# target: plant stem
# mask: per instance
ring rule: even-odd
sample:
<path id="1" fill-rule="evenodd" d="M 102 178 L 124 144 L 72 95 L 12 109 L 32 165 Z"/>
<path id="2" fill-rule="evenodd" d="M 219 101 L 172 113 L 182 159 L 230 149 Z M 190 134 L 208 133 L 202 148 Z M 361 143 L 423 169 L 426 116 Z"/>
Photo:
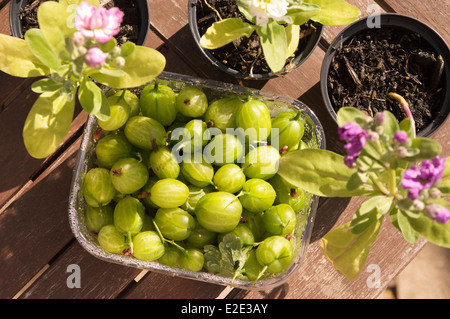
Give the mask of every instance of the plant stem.
<path id="1" fill-rule="evenodd" d="M 370 172 L 369 175 L 371 179 L 379 190 L 385 195 L 387 196 L 391 194 L 389 190 L 385 187 L 385 185 L 381 182 L 376 174 L 372 172 Z"/>
<path id="2" fill-rule="evenodd" d="M 410 119 L 413 130 L 414 136 L 414 138 L 416 134 L 415 121 L 412 114 L 408 104 L 404 97 L 396 93 L 392 92 L 390 92 L 389 94 L 388 92 L 388 97 L 391 99 L 398 101 L 403 109 L 408 119 L 409 118 Z"/>
<path id="3" fill-rule="evenodd" d="M 153 219 L 153 223 L 161 240 L 163 243 L 167 243 L 171 244 L 176 247 L 185 254 L 187 254 L 187 251 L 173 240 L 169 240 L 164 237 L 161 232 L 158 226 L 154 220 Z"/>
<path id="4" fill-rule="evenodd" d="M 395 170 L 391 169 L 388 170 L 389 176 L 389 180 L 390 192 L 392 196 L 395 196 L 397 192 L 396 181 L 396 174 Z"/>

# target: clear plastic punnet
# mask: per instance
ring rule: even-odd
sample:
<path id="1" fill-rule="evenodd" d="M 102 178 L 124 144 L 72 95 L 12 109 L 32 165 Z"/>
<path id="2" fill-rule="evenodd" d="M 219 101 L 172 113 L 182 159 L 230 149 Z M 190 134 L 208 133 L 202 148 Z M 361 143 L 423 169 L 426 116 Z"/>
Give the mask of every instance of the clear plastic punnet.
<path id="1" fill-rule="evenodd" d="M 131 256 L 115 254 L 103 250 L 96 239 L 87 228 L 85 222 L 85 215 L 86 203 L 82 192 L 84 179 L 88 170 L 93 167 L 95 160 L 95 154 L 96 140 L 94 136 L 98 126 L 96 118 L 90 114 L 87 120 L 73 173 L 68 210 L 70 226 L 75 237 L 78 241 L 90 254 L 104 261 L 151 271 L 168 275 L 186 278 L 227 286 L 232 284 L 232 287 L 244 289 L 269 289 L 280 285 L 298 270 L 299 266 L 304 258 L 307 247 L 309 243 L 318 204 L 318 196 L 307 194 L 307 204 L 303 210 L 297 213 L 297 223 L 293 235 L 294 258 L 291 264 L 284 272 L 270 276 L 256 282 L 238 278 L 225 277 L 209 273 L 205 271 L 194 272 L 174 267 L 169 267 L 155 261 L 148 262 L 139 260 Z M 273 94 L 222 82 L 213 81 L 165 72 L 156 78 L 159 84 L 169 85 L 176 93 L 186 86 L 194 86 L 201 89 L 206 95 L 210 104 L 217 99 L 232 96 L 240 96 L 244 102 L 248 95 L 263 101 L 268 107 L 272 117 L 282 112 L 293 110 L 300 110 L 305 123 L 305 132 L 302 140 L 311 148 L 325 149 L 325 136 L 323 128 L 315 114 L 303 103 L 290 97 Z"/>

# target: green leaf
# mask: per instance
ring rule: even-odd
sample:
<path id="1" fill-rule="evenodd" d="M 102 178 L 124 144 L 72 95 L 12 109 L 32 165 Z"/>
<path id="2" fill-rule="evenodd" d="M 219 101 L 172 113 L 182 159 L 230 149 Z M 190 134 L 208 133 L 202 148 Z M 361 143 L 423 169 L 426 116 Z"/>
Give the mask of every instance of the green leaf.
<path id="1" fill-rule="evenodd" d="M 109 41 L 105 43 L 101 43 L 99 44 L 99 48 L 104 52 L 108 52 L 114 49 L 117 45 L 117 41 L 114 37 L 109 40 Z"/>
<path id="2" fill-rule="evenodd" d="M 427 160 L 431 159 L 437 156 L 441 153 L 442 149 L 440 143 L 434 140 L 428 138 L 419 137 L 412 139 L 412 143 L 411 148 L 419 149 L 419 154 L 405 157 L 402 159 L 411 162 L 415 162 Z"/>
<path id="3" fill-rule="evenodd" d="M 315 4 L 301 3 L 302 4 L 288 6 L 289 7 L 287 14 L 285 14 L 293 20 L 290 23 L 297 25 L 302 25 L 308 21 L 314 16 L 320 13 L 321 12 L 321 8 Z"/>
<path id="4" fill-rule="evenodd" d="M 287 43 L 286 34 L 284 27 L 275 21 L 270 21 L 267 25 L 258 27 L 257 32 L 260 38 L 260 41 L 265 59 L 272 72 L 275 73 L 279 72 L 284 66 L 286 62 Z"/>
<path id="5" fill-rule="evenodd" d="M 247 5 L 247 1 L 245 0 L 238 0 L 237 3 L 238 8 L 240 12 L 241 13 L 243 14 L 245 18 L 253 24 L 256 24 L 256 17 L 255 17 L 250 14 L 250 10 Z"/>
<path id="6" fill-rule="evenodd" d="M 404 118 L 399 124 L 400 130 L 402 130 L 406 132 L 411 139 L 415 137 L 415 134 L 414 129 L 412 125 L 411 120 L 408 118 Z"/>
<path id="7" fill-rule="evenodd" d="M 24 37 L 30 51 L 44 64 L 53 70 L 57 70 L 61 64 L 59 60 L 56 56 L 47 42 L 40 29 L 34 28 L 27 30 Z"/>
<path id="8" fill-rule="evenodd" d="M 110 76 L 111 77 L 121 77 L 125 75 L 126 73 L 123 71 L 124 70 L 111 68 L 103 67 L 101 69 L 100 67 L 99 73 Z"/>
<path id="9" fill-rule="evenodd" d="M 413 229 L 409 221 L 411 218 L 407 215 L 401 210 L 399 210 L 397 216 L 397 222 L 400 230 L 405 240 L 409 243 L 416 243 L 419 238 L 419 233 Z"/>
<path id="10" fill-rule="evenodd" d="M 51 70 L 37 58 L 33 54 L 29 49 L 25 41 L 25 40 L 1 34 L 0 35 L 0 70 L 10 75 L 18 77 L 32 77 L 43 76 L 51 73 Z"/>
<path id="11" fill-rule="evenodd" d="M 450 178 L 450 157 L 447 157 L 447 158 L 444 164 L 445 168 L 443 174 L 442 179 L 446 179 Z"/>
<path id="12" fill-rule="evenodd" d="M 450 223 L 444 224 L 435 221 L 430 218 L 424 214 L 422 214 L 417 218 L 411 218 L 408 216 L 406 216 L 411 227 L 428 241 L 436 245 L 448 248 L 450 248 Z"/>
<path id="13" fill-rule="evenodd" d="M 354 107 L 343 107 L 338 110 L 337 115 L 337 120 L 338 126 L 342 126 L 347 123 L 354 122 L 360 125 L 362 125 L 364 122 L 365 117 L 367 117 L 364 113 Z"/>
<path id="14" fill-rule="evenodd" d="M 121 54 L 119 54 L 123 57 L 126 57 L 130 55 L 134 52 L 136 45 L 132 42 L 126 42 L 120 47 L 121 51 Z"/>
<path id="15" fill-rule="evenodd" d="M 63 86 L 62 83 L 55 82 L 55 81 L 49 78 L 45 78 L 37 81 L 32 84 L 31 88 L 33 92 L 40 94 L 46 92 L 54 92 L 58 90 Z"/>
<path id="16" fill-rule="evenodd" d="M 350 192 L 347 188 L 347 183 L 350 178 L 356 171 L 356 169 L 350 169 L 345 165 L 343 156 L 327 150 L 311 149 L 304 149 L 302 150 L 292 151 L 285 154 L 279 159 L 279 168 L 277 173 L 290 184 L 316 195 L 327 197 L 373 196 L 382 194 L 379 191 L 375 190 L 371 182 L 364 183 L 356 190 Z"/>
<path id="17" fill-rule="evenodd" d="M 105 95 L 99 87 L 93 82 L 86 77 L 81 81 L 78 93 L 78 98 L 82 107 L 88 114 L 92 114 L 96 116 L 99 120 L 104 121 L 108 120 L 110 116 L 110 109 L 109 104 Z"/>
<path id="18" fill-rule="evenodd" d="M 378 235 L 383 219 L 380 219 L 373 223 L 363 232 L 357 235 L 353 234 L 350 230 L 350 223 L 345 224 L 333 230 L 323 237 L 321 243 L 322 249 L 325 256 L 328 260 L 332 262 L 333 266 L 337 270 L 348 279 L 351 280 L 355 279 L 361 271 L 367 258 L 371 246 L 376 239 Z"/>
<path id="19" fill-rule="evenodd" d="M 38 16 L 39 27 L 41 30 L 48 43 L 58 57 L 63 60 L 69 60 L 69 54 L 65 46 L 65 38 L 71 36 L 75 30 L 73 26 L 73 21 L 74 17 L 69 7 L 54 1 L 48 1 L 40 4 L 37 14 Z"/>
<path id="20" fill-rule="evenodd" d="M 347 188 L 349 191 L 353 191 L 356 190 L 363 185 L 368 181 L 368 175 L 364 173 L 356 172 L 353 174 L 352 174 L 347 183 Z"/>
<path id="21" fill-rule="evenodd" d="M 204 248 L 204 252 L 205 262 L 204 266 L 207 271 L 213 274 L 218 274 L 221 270 L 221 259 L 222 257 L 219 249 L 214 245 L 205 245 Z"/>
<path id="22" fill-rule="evenodd" d="M 384 196 L 375 196 L 365 201 L 355 213 L 352 220 L 350 224 L 350 229 L 353 234 L 360 234 L 365 231 L 368 227 L 381 218 L 386 214 L 390 212 L 393 207 L 393 198 Z"/>
<path id="23" fill-rule="evenodd" d="M 390 112 L 389 111 L 385 111 L 383 112 L 384 116 L 384 120 L 382 125 L 383 129 L 383 135 L 386 135 L 389 141 L 391 141 L 397 131 L 400 129 L 398 121 L 394 115 Z"/>
<path id="24" fill-rule="evenodd" d="M 316 15 L 311 18 L 311 19 L 324 25 L 345 25 L 357 21 L 361 14 L 360 10 L 356 7 L 343 0 L 308 0 L 303 3 L 318 5 L 321 9 L 320 12 Z"/>
<path id="25" fill-rule="evenodd" d="M 105 85 L 118 89 L 137 87 L 145 84 L 151 81 L 163 71 L 166 63 L 165 57 L 159 52 L 149 47 L 136 46 L 135 51 L 129 56 L 125 58 L 125 66 L 120 69 L 126 73 L 120 77 L 112 76 L 98 72 L 90 75 L 93 79 Z"/>
<path id="26" fill-rule="evenodd" d="M 255 31 L 256 27 L 255 25 L 249 24 L 244 22 L 239 18 L 229 18 L 214 23 L 207 29 L 206 33 L 202 36 L 200 40 L 200 44 L 203 48 L 211 50 L 219 48 L 243 36 L 248 37 Z"/>
<path id="27" fill-rule="evenodd" d="M 287 44 L 286 59 L 293 55 L 294 55 L 295 51 L 297 50 L 300 38 L 300 27 L 299 25 L 289 24 L 289 25 L 285 27 L 286 37 Z"/>
<path id="28" fill-rule="evenodd" d="M 23 130 L 24 143 L 26 148 L 30 155 L 36 158 L 44 158 L 54 152 L 63 139 L 67 134 L 70 128 L 72 122 L 74 110 L 74 100 L 68 102 L 65 97 L 57 92 L 52 93 L 45 93 L 41 94 L 32 107 L 26 119 Z"/>
<path id="29" fill-rule="evenodd" d="M 234 277 L 239 276 L 248 258 L 248 253 L 253 246 L 242 247 L 242 241 L 236 236 L 232 234 L 226 234 L 217 247 L 213 245 L 206 245 L 204 248 L 205 264 L 205 268 L 213 273 L 228 277 Z"/>

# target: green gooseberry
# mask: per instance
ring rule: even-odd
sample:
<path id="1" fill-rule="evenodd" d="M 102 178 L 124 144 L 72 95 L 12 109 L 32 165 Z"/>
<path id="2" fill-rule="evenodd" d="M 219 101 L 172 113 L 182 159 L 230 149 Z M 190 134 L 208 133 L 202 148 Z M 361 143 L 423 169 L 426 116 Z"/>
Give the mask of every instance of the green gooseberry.
<path id="1" fill-rule="evenodd" d="M 243 102 L 239 99 L 235 97 L 228 97 L 226 98 L 219 99 L 210 104 L 206 111 L 204 116 L 204 120 L 208 125 L 210 127 L 214 127 L 220 129 L 224 134 L 227 128 L 235 128 L 236 126 L 235 119 L 237 110 L 243 105 Z"/>
<path id="2" fill-rule="evenodd" d="M 189 191 L 189 196 L 185 203 L 180 207 L 193 215 L 195 215 L 195 209 L 196 205 L 201 197 L 202 197 L 206 194 L 215 190 L 214 186 L 210 185 L 208 185 L 204 187 L 200 187 L 190 184 L 188 185 Z"/>
<path id="3" fill-rule="evenodd" d="M 116 254 L 121 254 L 127 247 L 128 249 L 128 244 L 125 237 L 123 233 L 119 232 L 113 224 L 108 224 L 110 225 L 106 225 L 100 229 L 97 239 L 99 244 L 105 251 Z"/>
<path id="4" fill-rule="evenodd" d="M 194 118 L 198 118 L 203 116 L 206 111 L 208 107 L 208 101 L 206 96 L 204 92 L 197 88 L 189 86 L 185 86 L 178 94 L 176 100 L 176 105 L 178 112 L 187 117 Z"/>
<path id="5" fill-rule="evenodd" d="M 159 208 L 156 204 L 152 202 L 150 195 L 151 189 L 156 182 L 160 180 L 157 176 L 149 176 L 149 178 L 146 184 L 139 190 L 138 197 L 145 206 L 149 208 L 155 208 L 155 209 Z"/>
<path id="6" fill-rule="evenodd" d="M 138 199 L 131 196 L 127 196 L 120 200 L 117 204 L 114 209 L 114 225 L 118 231 L 129 236 L 133 236 L 139 233 L 143 226 L 145 214 L 145 207 Z"/>
<path id="7" fill-rule="evenodd" d="M 110 170 L 110 175 L 111 181 L 117 191 L 123 194 L 130 194 L 135 192 L 142 188 L 147 182 L 149 177 L 149 173 L 147 167 L 136 159 L 134 158 L 126 158 L 116 161 Z"/>
<path id="8" fill-rule="evenodd" d="M 133 147 L 126 138 L 122 132 L 117 134 L 110 134 L 103 137 L 99 140 L 96 146 L 95 151 L 98 162 L 101 167 L 111 168 L 114 163 L 120 159 L 125 158 L 132 157 L 133 153 Z"/>
<path id="9" fill-rule="evenodd" d="M 189 183 L 199 187 L 204 187 L 213 184 L 214 170 L 213 166 L 205 161 L 202 156 L 201 161 L 197 161 L 194 159 L 190 161 L 185 161 L 181 163 L 181 172 L 183 176 Z"/>
<path id="10" fill-rule="evenodd" d="M 186 240 L 188 247 L 197 248 L 201 249 L 202 248 L 206 245 L 212 245 L 216 244 L 217 240 L 218 234 L 215 232 L 210 231 L 205 228 L 199 223 L 197 222 L 194 229 L 192 230 L 191 234 Z"/>
<path id="11" fill-rule="evenodd" d="M 275 204 L 287 204 L 291 206 L 295 212 L 300 212 L 305 207 L 306 203 L 306 195 L 304 190 L 300 188 L 290 187 L 284 182 L 283 178 L 279 175 L 275 175 L 269 180 L 270 184 L 274 187 L 277 195 L 276 197 Z"/>
<path id="12" fill-rule="evenodd" d="M 136 116 L 129 118 L 125 125 L 124 133 L 130 143 L 136 147 L 145 150 L 155 150 L 157 147 L 164 146 L 166 141 L 167 135 L 166 131 L 163 125 L 155 119 L 144 116 Z"/>
<path id="13" fill-rule="evenodd" d="M 180 263 L 182 252 L 179 248 L 168 244 L 166 244 L 165 247 L 165 251 L 164 255 L 159 258 L 158 262 L 164 265 L 172 267 L 181 267 Z"/>
<path id="14" fill-rule="evenodd" d="M 267 231 L 266 231 L 263 220 L 263 216 L 264 212 L 260 212 L 254 213 L 249 211 L 244 208 L 242 212 L 242 217 L 241 221 L 252 231 L 254 238 L 256 242 L 262 241 L 266 236 Z"/>
<path id="15" fill-rule="evenodd" d="M 136 259 L 144 261 L 153 261 L 158 259 L 163 256 L 165 252 L 165 248 L 157 232 L 153 231 L 143 231 L 134 236 L 133 241 L 133 255 Z"/>
<path id="16" fill-rule="evenodd" d="M 292 262 L 293 258 L 293 248 L 291 242 L 284 237 L 275 235 L 267 238 L 260 244 L 258 246 L 256 250 L 256 256 L 258 261 L 262 266 L 266 267 L 267 271 L 274 274 L 279 273 L 285 270 L 289 267 Z"/>
<path id="17" fill-rule="evenodd" d="M 269 110 L 267 106 L 264 102 L 258 100 L 252 99 L 243 104 L 237 111 L 235 119 L 236 127 L 243 129 L 250 143 L 254 143 L 259 142 L 266 140 L 270 133 L 271 127 L 271 118 Z"/>
<path id="18" fill-rule="evenodd" d="M 108 205 L 99 207 L 94 207 L 87 205 L 85 213 L 85 223 L 88 230 L 93 232 L 98 233 L 103 226 L 115 223 L 114 222 L 113 217 L 114 209 L 109 203 Z"/>
<path id="19" fill-rule="evenodd" d="M 118 90 L 114 95 L 114 96 L 123 98 L 129 107 L 130 113 L 130 117 L 138 115 L 141 111 L 140 106 L 139 99 L 136 94 L 132 92 L 129 90 L 125 90 L 125 94 L 122 90 Z"/>
<path id="20" fill-rule="evenodd" d="M 103 130 L 108 131 L 114 131 L 122 127 L 126 123 L 130 116 L 130 108 L 126 102 L 119 96 L 114 96 L 114 95 L 107 98 L 108 103 L 110 108 L 110 116 L 108 119 L 104 120 L 97 119 L 98 124 Z"/>
<path id="21" fill-rule="evenodd" d="M 181 241 L 186 239 L 190 236 L 192 231 L 195 227 L 195 220 L 189 213 L 178 207 L 176 208 L 161 208 L 157 210 L 154 220 L 163 236 L 169 239 L 177 241 Z"/>
<path id="22" fill-rule="evenodd" d="M 259 178 L 264 180 L 268 180 L 276 174 L 278 170 L 279 161 L 280 157 L 279 151 L 270 145 L 262 145 L 250 150 L 245 157 L 245 159 L 241 166 L 243 169 L 245 175 L 249 178 Z"/>
<path id="23" fill-rule="evenodd" d="M 213 164 L 217 166 L 222 166 L 226 164 L 239 162 L 245 153 L 245 147 L 243 143 L 237 135 L 225 133 L 214 136 L 210 142 L 205 146 L 203 153 L 206 161 Z"/>
<path id="24" fill-rule="evenodd" d="M 164 126 L 171 125 L 175 121 L 177 113 L 176 104 L 176 95 L 174 91 L 170 87 L 166 85 L 156 84 L 150 84 L 145 86 L 140 95 L 140 100 L 142 115 L 152 118 L 158 121 Z"/>
<path id="25" fill-rule="evenodd" d="M 159 207 L 164 208 L 175 208 L 180 206 L 184 204 L 189 196 L 189 189 L 187 185 L 180 181 L 176 179 L 168 178 L 158 180 L 151 188 L 150 193 L 150 199 L 153 203 Z"/>
<path id="26" fill-rule="evenodd" d="M 203 196 L 198 202 L 196 206 L 196 217 L 198 222 L 205 228 L 210 231 L 219 233 L 232 231 L 239 223 L 242 211 L 242 206 L 238 198 L 233 194 L 226 192 L 212 192 Z"/>
<path id="27" fill-rule="evenodd" d="M 301 140 L 304 134 L 305 128 L 303 121 L 301 117 L 301 111 L 291 111 L 287 112 L 283 112 L 278 115 L 272 119 L 272 124 L 271 133 L 269 137 L 269 142 L 273 145 L 278 145 L 277 149 L 288 148 L 288 150 L 297 146 Z"/>
<path id="28" fill-rule="evenodd" d="M 222 242 L 224 236 L 228 234 L 232 234 L 239 238 L 241 240 L 242 246 L 252 246 L 255 242 L 254 236 L 251 230 L 247 225 L 243 223 L 239 223 L 232 231 L 225 233 L 220 233 L 217 238 L 218 242 Z"/>
<path id="29" fill-rule="evenodd" d="M 243 207 L 249 211 L 255 213 L 267 210 L 272 206 L 274 202 L 276 197 L 276 193 L 274 189 L 270 183 L 261 179 L 254 178 L 246 181 L 242 189 L 242 193 L 239 197 Z"/>
<path id="30" fill-rule="evenodd" d="M 193 272 L 198 272 L 203 269 L 204 261 L 205 261 L 204 256 L 201 250 L 194 248 L 190 248 L 185 251 L 185 252 L 181 254 L 180 263 L 180 267 Z"/>
<path id="31" fill-rule="evenodd" d="M 263 216 L 263 220 L 265 227 L 267 231 L 274 235 L 282 235 L 284 236 L 293 232 L 297 221 L 295 212 L 290 205 L 286 204 L 279 204 L 272 207 L 265 211 Z"/>
<path id="32" fill-rule="evenodd" d="M 157 149 L 153 151 L 150 155 L 149 160 L 149 164 L 152 170 L 156 176 L 162 179 L 167 178 L 172 178 L 177 179 L 180 172 L 180 166 L 175 156 L 168 147 L 164 146 Z"/>
<path id="33" fill-rule="evenodd" d="M 83 184 L 83 192 L 84 198 L 87 204 L 94 207 L 105 206 L 114 198 L 116 194 L 116 190 L 111 180 L 110 174 L 107 168 L 91 168 L 86 174 Z"/>
<path id="34" fill-rule="evenodd" d="M 242 169 L 238 165 L 234 164 L 227 164 L 220 167 L 215 173 L 213 178 L 213 182 L 215 186 L 219 191 L 223 191 L 233 193 L 235 193 L 241 190 L 243 186 L 246 181 L 246 177 Z"/>

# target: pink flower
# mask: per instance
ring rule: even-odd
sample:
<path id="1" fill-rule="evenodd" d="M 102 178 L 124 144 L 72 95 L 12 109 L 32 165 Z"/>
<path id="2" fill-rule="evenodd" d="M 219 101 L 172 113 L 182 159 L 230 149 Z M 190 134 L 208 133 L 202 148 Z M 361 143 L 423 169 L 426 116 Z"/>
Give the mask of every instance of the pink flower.
<path id="1" fill-rule="evenodd" d="M 427 215 L 432 219 L 440 223 L 447 224 L 450 219 L 450 211 L 446 208 L 440 205 L 436 204 L 430 204 L 426 206 L 425 210 Z"/>
<path id="2" fill-rule="evenodd" d="M 96 47 L 89 49 L 85 57 L 85 61 L 87 65 L 94 68 L 102 66 L 106 59 L 107 58 L 107 54 L 105 53 L 100 49 Z"/>
<path id="3" fill-rule="evenodd" d="M 420 169 L 416 165 L 412 165 L 409 169 L 405 170 L 401 184 L 403 188 L 408 190 L 408 196 L 411 200 L 415 200 L 420 196 L 420 192 L 424 189 L 428 189 L 433 187 L 440 182 L 445 168 L 445 164 L 446 158 L 442 158 L 441 160 L 438 156 L 429 161 L 423 161 Z"/>
<path id="4" fill-rule="evenodd" d="M 120 25 L 122 22 L 124 13 L 120 9 L 115 7 L 108 9 L 101 6 L 96 7 L 87 2 L 83 2 L 76 8 L 75 27 L 85 38 L 95 38 L 98 42 L 105 43 L 120 32 Z"/>
<path id="5" fill-rule="evenodd" d="M 359 126 L 358 124 L 350 122 L 338 128 L 338 132 L 340 140 L 346 140 L 347 142 L 344 147 L 347 151 L 347 155 L 344 160 L 346 165 L 351 168 L 353 167 L 355 163 L 357 158 L 362 150 L 366 142 L 367 135 L 364 129 Z"/>

